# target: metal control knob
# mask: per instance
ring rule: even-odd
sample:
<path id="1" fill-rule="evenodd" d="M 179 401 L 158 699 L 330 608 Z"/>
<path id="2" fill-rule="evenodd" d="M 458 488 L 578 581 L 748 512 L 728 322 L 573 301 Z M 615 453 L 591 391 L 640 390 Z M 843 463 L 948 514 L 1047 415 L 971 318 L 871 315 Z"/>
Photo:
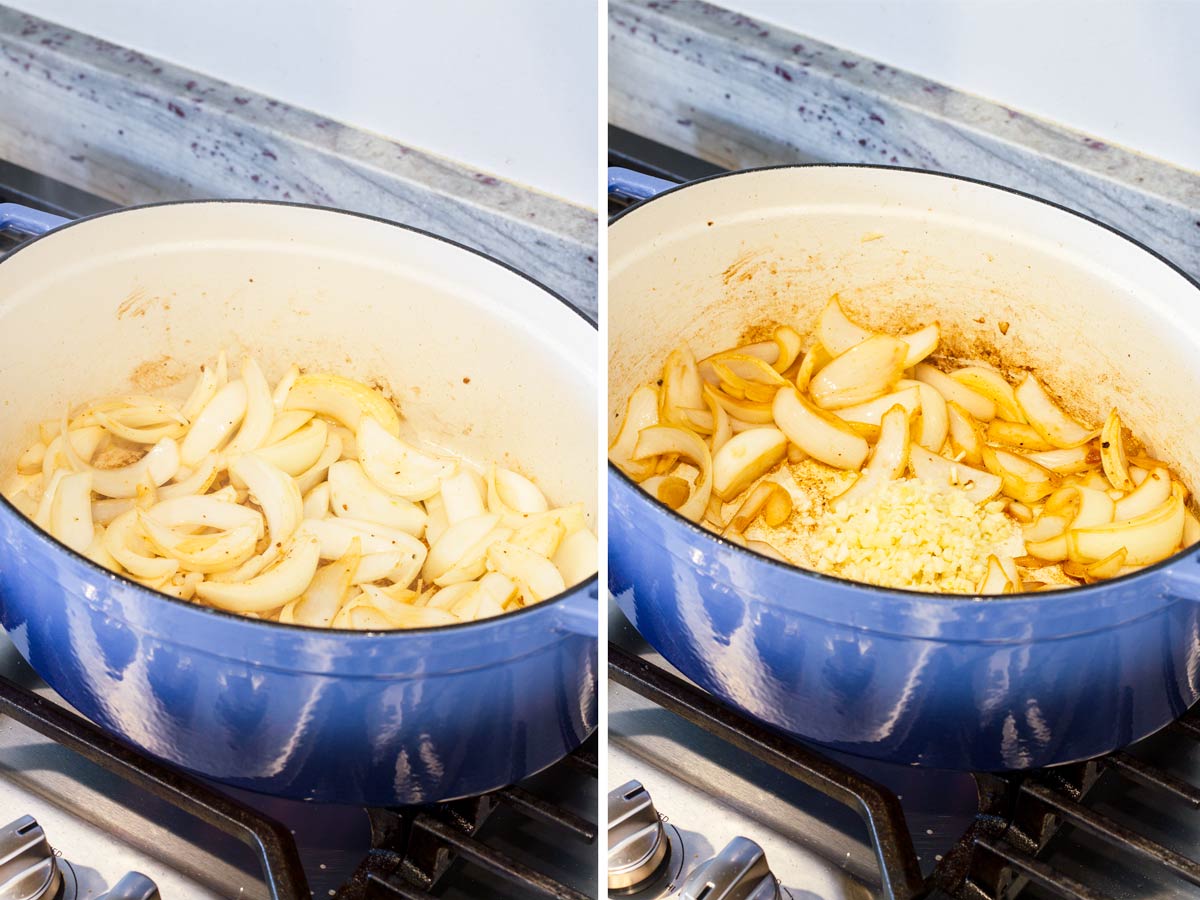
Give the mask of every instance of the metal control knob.
<path id="1" fill-rule="evenodd" d="M 145 876 L 137 872 L 130 872 L 123 877 L 112 889 L 97 900 L 161 900 L 161 896 L 155 883 Z"/>
<path id="2" fill-rule="evenodd" d="M 781 900 L 782 895 L 777 881 L 771 872 L 764 852 L 758 844 L 746 838 L 736 837 L 724 849 L 692 871 L 685 880 L 679 894 L 682 900 Z"/>
<path id="3" fill-rule="evenodd" d="M 0 829 L 0 900 L 41 900 L 54 897 L 62 886 L 62 876 L 55 855 L 40 825 L 30 816 L 24 816 Z"/>
<path id="4" fill-rule="evenodd" d="M 654 879 L 668 859 L 670 848 L 662 823 L 649 794 L 640 782 L 633 780 L 610 792 L 608 796 L 608 858 L 607 881 L 609 890 L 630 893 Z"/>

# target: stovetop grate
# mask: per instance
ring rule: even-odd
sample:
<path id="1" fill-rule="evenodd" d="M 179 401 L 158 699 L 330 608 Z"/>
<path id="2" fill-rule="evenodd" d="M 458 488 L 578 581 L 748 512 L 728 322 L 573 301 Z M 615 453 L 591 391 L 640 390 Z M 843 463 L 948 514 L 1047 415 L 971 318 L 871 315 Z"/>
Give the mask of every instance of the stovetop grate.
<path id="1" fill-rule="evenodd" d="M 1077 880 L 1040 857 L 1065 824 L 1084 830 L 1104 841 L 1114 851 L 1130 854 L 1196 886 L 1200 886 L 1200 863 L 1164 846 L 1127 824 L 1089 808 L 1084 799 L 1105 777 L 1134 781 L 1183 803 L 1200 814 L 1200 788 L 1143 759 L 1121 752 L 1087 762 L 1026 773 L 998 775 L 976 773 L 980 807 L 974 823 L 927 877 L 923 878 L 899 799 L 892 792 L 820 752 L 750 720 L 689 683 L 610 642 L 610 679 L 862 814 L 880 867 L 883 895 L 890 900 L 918 900 L 939 891 L 958 900 L 1013 900 L 1028 886 L 1037 886 L 1045 895 L 1071 900 L 1114 900 L 1110 896 Z M 1183 739 L 1200 744 L 1200 705 L 1170 727 Z"/>

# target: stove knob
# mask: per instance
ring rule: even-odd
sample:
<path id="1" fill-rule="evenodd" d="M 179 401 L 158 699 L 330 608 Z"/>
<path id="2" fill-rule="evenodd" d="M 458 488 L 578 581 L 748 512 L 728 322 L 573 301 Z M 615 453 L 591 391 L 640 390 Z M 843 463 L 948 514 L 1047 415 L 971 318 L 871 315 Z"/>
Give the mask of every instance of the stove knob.
<path id="1" fill-rule="evenodd" d="M 41 900 L 54 897 L 62 886 L 62 875 L 55 856 L 40 825 L 31 816 L 24 816 L 0 829 L 0 900 Z"/>
<path id="2" fill-rule="evenodd" d="M 680 900 L 769 900 L 781 900 L 782 895 L 777 881 L 771 872 L 764 852 L 758 844 L 745 838 L 736 837 L 719 853 L 692 871 L 684 882 L 679 894 Z"/>
<path id="3" fill-rule="evenodd" d="M 655 877 L 668 859 L 670 846 L 661 821 L 649 794 L 639 781 L 633 780 L 608 794 L 608 858 L 607 881 L 609 890 L 632 893 Z"/>
<path id="4" fill-rule="evenodd" d="M 131 872 L 126 875 L 108 892 L 101 896 L 98 900 L 161 900 L 160 894 L 155 883 L 145 876 L 137 872 Z"/>

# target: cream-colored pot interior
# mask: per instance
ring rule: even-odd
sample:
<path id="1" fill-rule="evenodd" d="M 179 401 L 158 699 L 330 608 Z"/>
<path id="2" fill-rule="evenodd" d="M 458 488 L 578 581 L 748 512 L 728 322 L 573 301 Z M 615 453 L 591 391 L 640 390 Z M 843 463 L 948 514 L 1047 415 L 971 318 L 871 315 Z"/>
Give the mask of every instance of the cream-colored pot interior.
<path id="1" fill-rule="evenodd" d="M 1200 402 L 1200 294 L 1189 280 L 1129 240 L 1073 214 L 1014 193 L 950 177 L 905 170 L 820 166 L 761 170 L 717 178 L 672 192 L 628 213 L 610 227 L 609 429 L 614 436 L 628 396 L 639 384 L 658 378 L 665 353 L 684 340 L 699 357 L 749 339 L 762 339 L 764 324 L 791 324 L 810 340 L 818 313 L 831 294 L 838 292 L 848 313 L 862 324 L 899 333 L 936 319 L 943 329 L 942 353 L 1035 371 L 1078 417 L 1097 425 L 1114 405 L 1154 454 L 1179 466 L 1194 489 L 1200 469 Z"/>
<path id="2" fill-rule="evenodd" d="M 200 364 L 226 349 L 232 367 L 245 350 L 255 354 L 272 381 L 293 361 L 311 371 L 327 370 L 371 380 L 383 387 L 400 406 L 408 433 L 479 463 L 493 459 L 532 476 L 555 503 L 585 500 L 595 526 L 596 331 L 571 309 L 528 280 L 460 247 L 382 222 L 328 210 L 258 203 L 208 202 L 133 209 L 72 225 L 23 248 L 0 265 L 0 465 L 9 471 L 22 447 L 35 438 L 37 421 L 60 416 L 68 405 L 128 390 L 185 396 Z"/>

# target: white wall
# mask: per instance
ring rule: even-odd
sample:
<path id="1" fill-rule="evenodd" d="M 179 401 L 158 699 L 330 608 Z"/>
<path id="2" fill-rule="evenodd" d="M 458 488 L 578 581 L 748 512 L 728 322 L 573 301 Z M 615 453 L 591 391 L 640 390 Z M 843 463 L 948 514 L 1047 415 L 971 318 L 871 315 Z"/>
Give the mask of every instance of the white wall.
<path id="1" fill-rule="evenodd" d="M 597 5 L 593 0 L 157 0 L 3 0 L 10 6 L 458 161 L 594 208 L 597 180 Z"/>
<path id="2" fill-rule="evenodd" d="M 721 5 L 887 63 L 1194 170 L 1200 170 L 1200 3 L 1193 0 L 716 0 Z"/>

